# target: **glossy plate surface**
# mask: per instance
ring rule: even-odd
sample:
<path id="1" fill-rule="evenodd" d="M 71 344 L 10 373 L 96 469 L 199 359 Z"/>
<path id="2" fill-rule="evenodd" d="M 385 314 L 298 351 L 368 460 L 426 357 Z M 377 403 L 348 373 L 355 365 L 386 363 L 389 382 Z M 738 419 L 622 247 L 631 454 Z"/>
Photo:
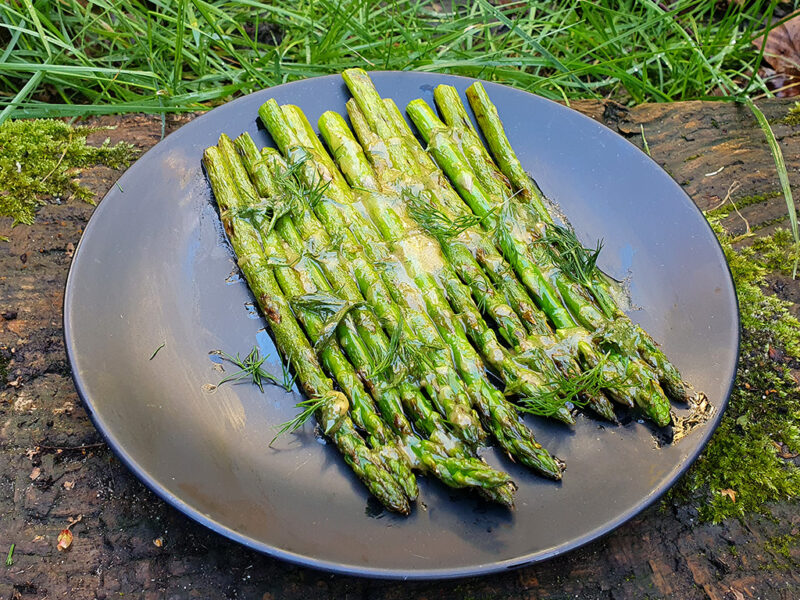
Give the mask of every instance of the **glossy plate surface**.
<path id="1" fill-rule="evenodd" d="M 200 523 L 253 548 L 290 561 L 335 571 L 381 577 L 436 578 L 492 572 L 548 558 L 587 542 L 613 529 L 649 505 L 687 469 L 716 427 L 732 385 L 738 351 L 738 314 L 735 294 L 723 254 L 705 220 L 682 190 L 658 165 L 617 134 L 563 106 L 511 88 L 487 83 L 519 157 L 549 197 L 556 199 L 587 245 L 602 237 L 601 267 L 616 278 L 631 276 L 632 318 L 651 332 L 690 382 L 704 391 L 718 410 L 712 420 L 675 445 L 657 448 L 650 428 L 635 421 L 616 428 L 582 416 L 574 429 L 530 418 L 538 440 L 569 464 L 562 485 L 536 477 L 490 450 L 487 460 L 509 471 L 520 486 L 513 513 L 483 504 L 467 493 L 452 491 L 434 481 L 421 481 L 421 496 L 409 519 L 380 512 L 334 450 L 316 440 L 312 425 L 269 446 L 277 425 L 294 417 L 300 395 L 269 386 L 262 395 L 254 385 L 223 385 L 212 394 L 207 390 L 224 376 L 208 356 L 211 349 L 246 354 L 257 342 L 270 356 L 270 368 L 280 376 L 280 365 L 262 319 L 251 309 L 252 296 L 238 276 L 201 168 L 201 154 L 223 132 L 233 137 L 247 130 L 260 145 L 272 143 L 257 122 L 257 107 L 270 98 L 301 106 L 313 124 L 325 109 L 342 112 L 349 96 L 340 76 L 329 76 L 279 86 L 238 99 L 192 121 L 151 149 L 121 177 L 96 210 L 76 251 L 65 295 L 65 336 L 76 385 L 96 425 L 122 460 L 157 494 Z M 472 79 L 425 73 L 374 73 L 377 90 L 403 106 L 418 96 L 432 103 L 432 91 L 439 82 L 453 85 L 463 92 Z"/>

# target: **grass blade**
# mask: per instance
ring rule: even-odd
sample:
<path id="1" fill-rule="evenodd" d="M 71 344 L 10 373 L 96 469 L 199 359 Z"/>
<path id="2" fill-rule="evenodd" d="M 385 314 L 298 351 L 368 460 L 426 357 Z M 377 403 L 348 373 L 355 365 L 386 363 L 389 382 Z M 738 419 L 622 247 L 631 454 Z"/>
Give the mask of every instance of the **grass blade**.
<path id="1" fill-rule="evenodd" d="M 179 0 L 177 14 L 177 25 L 175 41 L 174 68 L 173 74 L 172 89 L 173 94 L 177 92 L 178 86 L 181 81 L 183 70 L 183 66 L 182 57 L 184 42 L 185 16 L 186 0 Z"/>
<path id="2" fill-rule="evenodd" d="M 53 55 L 48 40 L 41 23 L 36 10 L 30 0 L 23 0 L 26 8 L 43 44 L 49 59 L 52 59 Z"/>
<path id="3" fill-rule="evenodd" d="M 744 97 L 744 104 L 751 110 L 763 132 L 766 138 L 772 154 L 778 174 L 781 187 L 787 207 L 788 214 L 795 243 L 800 249 L 800 232 L 798 229 L 798 222 L 796 209 L 785 163 L 781 149 L 777 142 L 773 131 L 767 119 L 763 113 L 749 97 Z M 800 256 L 795 261 L 793 268 L 792 279 L 796 277 Z"/>
<path id="4" fill-rule="evenodd" d="M 45 73 L 44 69 L 35 73 L 4 109 L 0 113 L 0 125 L 11 116 L 11 114 L 14 110 L 39 84 Z"/>

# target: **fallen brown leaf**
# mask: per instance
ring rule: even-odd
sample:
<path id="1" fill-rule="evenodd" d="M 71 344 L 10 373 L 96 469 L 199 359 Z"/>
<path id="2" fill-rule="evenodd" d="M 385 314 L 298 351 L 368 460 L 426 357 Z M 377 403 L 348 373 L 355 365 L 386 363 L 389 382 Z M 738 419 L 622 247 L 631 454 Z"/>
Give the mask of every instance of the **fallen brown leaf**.
<path id="1" fill-rule="evenodd" d="M 32 481 L 37 479 L 40 476 L 41 472 L 41 468 L 39 467 L 34 467 L 31 472 L 29 476 Z"/>
<path id="2" fill-rule="evenodd" d="M 760 49 L 764 43 L 764 61 L 770 65 L 771 69 L 762 67 L 760 73 L 776 91 L 776 96 L 787 97 L 800 95 L 800 11 L 796 11 L 789 19 L 766 34 L 766 43 L 763 35 L 753 40 L 754 44 Z"/>
<path id="3" fill-rule="evenodd" d="M 735 588 L 731 587 L 730 589 L 729 587 L 729 594 L 730 592 L 733 596 L 735 600 L 745 600 L 745 596 L 742 592 Z"/>
<path id="4" fill-rule="evenodd" d="M 68 549 L 71 545 L 73 541 L 73 535 L 70 529 L 67 528 L 62 530 L 59 534 L 57 540 L 57 549 L 60 551 L 64 551 Z"/>
<path id="5" fill-rule="evenodd" d="M 732 489 L 722 489 L 724 490 L 720 490 L 720 494 L 724 496 L 727 496 L 731 501 L 735 503 L 736 501 L 736 496 L 737 492 Z"/>
<path id="6" fill-rule="evenodd" d="M 73 481 L 65 481 L 63 484 L 64 489 L 68 490 L 72 490 L 74 488 L 75 484 L 75 482 Z"/>

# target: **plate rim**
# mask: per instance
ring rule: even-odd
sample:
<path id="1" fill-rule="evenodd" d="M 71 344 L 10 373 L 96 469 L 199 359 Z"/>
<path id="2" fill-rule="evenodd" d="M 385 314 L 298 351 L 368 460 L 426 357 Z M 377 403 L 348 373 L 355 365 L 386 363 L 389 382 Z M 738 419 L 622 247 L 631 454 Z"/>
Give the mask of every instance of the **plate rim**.
<path id="1" fill-rule="evenodd" d="M 112 186 L 90 216 L 75 250 L 65 281 L 62 308 L 63 339 L 73 381 L 78 395 L 90 419 L 116 457 L 153 493 L 183 515 L 213 531 L 252 550 L 296 565 L 341 575 L 390 580 L 436 580 L 455 579 L 496 573 L 540 563 L 585 546 L 612 532 L 654 504 L 681 479 L 708 445 L 726 410 L 734 387 L 740 358 L 742 329 L 738 294 L 730 267 L 718 238 L 702 212 L 678 183 L 662 166 L 628 139 L 587 115 L 553 100 L 507 85 L 466 76 L 430 71 L 370 71 L 369 75 L 414 75 L 428 77 L 446 76 L 469 82 L 480 81 L 490 90 L 496 86 L 549 103 L 556 111 L 567 111 L 593 127 L 607 130 L 629 145 L 667 176 L 681 201 L 688 204 L 703 222 L 725 267 L 734 305 L 736 340 L 735 359 L 725 394 L 706 428 L 703 439 L 668 480 L 616 518 L 573 539 L 546 550 L 533 552 L 514 558 L 462 567 L 423 569 L 381 568 L 350 564 L 317 558 L 275 547 L 238 532 L 207 516 L 167 489 L 135 462 L 97 412 L 77 372 L 75 358 L 79 351 L 74 346 L 72 330 L 68 316 L 74 292 L 73 276 L 84 244 L 102 216 L 106 199 L 113 190 Z M 202 121 L 218 108 L 228 107 L 267 90 L 305 84 L 309 81 L 341 79 L 341 74 L 329 74 L 289 82 L 258 90 L 207 111 L 164 137 L 140 156 L 116 181 L 121 182 L 133 167 L 154 151 L 173 135 L 189 124 Z"/>

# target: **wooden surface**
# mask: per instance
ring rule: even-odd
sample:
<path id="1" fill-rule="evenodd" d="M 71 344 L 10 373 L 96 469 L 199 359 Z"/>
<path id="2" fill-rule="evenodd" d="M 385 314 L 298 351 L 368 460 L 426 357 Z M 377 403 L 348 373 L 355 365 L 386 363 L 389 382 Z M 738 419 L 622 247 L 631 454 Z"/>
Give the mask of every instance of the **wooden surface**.
<path id="1" fill-rule="evenodd" d="M 772 518 L 753 517 L 716 526 L 698 523 L 693 507 L 657 505 L 604 538 L 574 552 L 539 565 L 476 579 L 436 582 L 397 583 L 335 576 L 297 567 L 251 552 L 197 525 L 152 495 L 108 450 L 83 409 L 72 384 L 63 345 L 61 315 L 63 288 L 72 253 L 94 208 L 77 200 L 43 206 L 34 226 L 11 228 L 9 221 L 0 221 L 0 233 L 11 240 L 0 244 L 0 365 L 7 364 L 7 381 L 0 382 L 0 552 L 4 558 L 12 542 L 16 544 L 12 566 L 0 565 L 0 599 L 83 598 L 252 598 L 256 599 L 357 598 L 380 600 L 419 598 L 442 600 L 513 598 L 674 598 L 726 600 L 800 598 L 800 575 L 789 566 L 800 558 L 795 547 L 790 558 L 768 551 L 768 541 L 786 533 L 800 534 L 800 509 L 791 503 L 771 506 Z M 766 200 L 750 204 L 742 213 L 754 231 L 770 231 L 787 211 L 764 136 L 747 109 L 728 103 L 686 103 L 642 106 L 629 110 L 614 104 L 591 101 L 572 104 L 642 147 L 644 136 L 652 154 L 704 210 L 723 203 L 734 185 L 733 199 L 763 195 Z M 800 192 L 800 128 L 779 124 L 791 104 L 778 100 L 760 103 L 783 148 L 796 195 Z M 100 122 L 118 127 L 97 137 L 129 141 L 144 151 L 159 141 L 162 122 L 155 116 L 104 117 Z M 96 167 L 81 174 L 82 181 L 101 197 L 121 173 Z M 60 530 L 77 518 L 71 550 L 58 553 L 55 543 Z M 723 223 L 732 232 L 743 232 L 744 220 L 734 212 Z M 798 283 L 792 281 L 780 288 L 783 297 L 798 300 Z M 193 117 L 167 118 L 169 132 Z"/>

